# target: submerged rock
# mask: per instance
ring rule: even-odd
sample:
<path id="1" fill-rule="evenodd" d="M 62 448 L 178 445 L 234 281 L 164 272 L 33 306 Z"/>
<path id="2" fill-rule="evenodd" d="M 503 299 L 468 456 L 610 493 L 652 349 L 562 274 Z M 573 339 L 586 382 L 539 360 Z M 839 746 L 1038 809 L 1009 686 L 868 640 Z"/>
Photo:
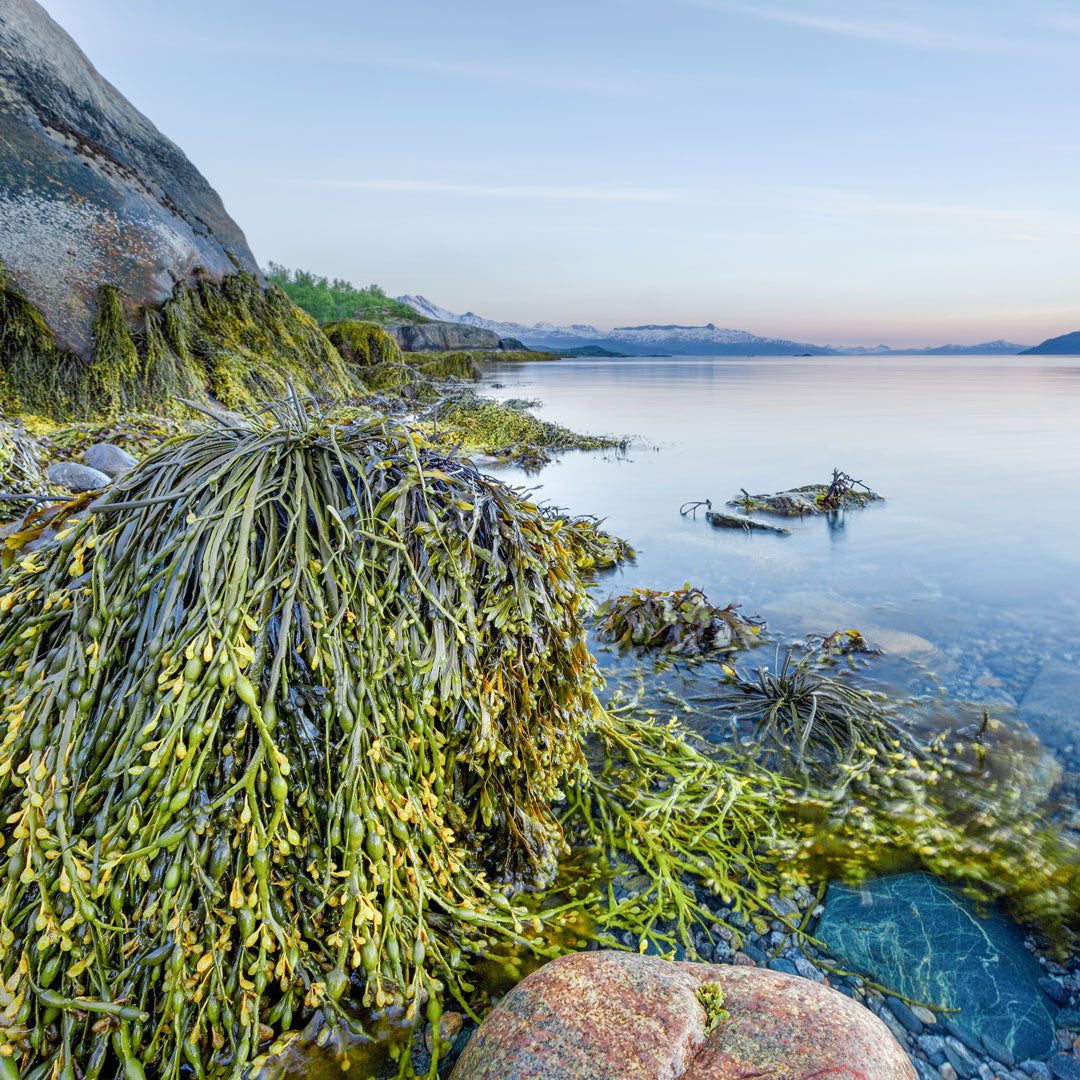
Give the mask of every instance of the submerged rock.
<path id="1" fill-rule="evenodd" d="M 104 283 L 118 287 L 130 319 L 142 305 L 158 306 L 170 297 L 177 282 L 193 280 L 198 269 L 215 281 L 241 270 L 258 273 L 256 262 L 239 227 L 227 214 L 218 195 L 181 151 L 99 74 L 75 43 L 35 0 L 5 0 L 0 9 L 0 221 L 0 259 L 11 287 L 38 308 L 62 349 L 87 357 L 92 347 L 91 325 L 97 308 L 97 291 Z"/>
<path id="2" fill-rule="evenodd" d="M 716 511 L 709 511 L 705 515 L 710 524 L 716 527 L 740 529 L 747 531 L 761 531 L 781 535 L 791 535 L 791 530 L 754 519 L 747 516 L 730 514 Z"/>
<path id="3" fill-rule="evenodd" d="M 1019 717 L 1047 744 L 1056 749 L 1063 749 L 1071 744 L 1080 746 L 1080 665 L 1053 660 L 1042 667 L 1020 702 Z"/>
<path id="4" fill-rule="evenodd" d="M 917 1080 L 911 1062 L 883 1023 L 867 1009 L 835 991 L 806 979 L 759 968 L 672 962 L 630 953 L 598 950 L 556 959 L 525 979 L 499 1003 L 469 1042 L 452 1076 L 454 1080 L 600 1080 L 739 1080 L 754 1076 L 785 1080 L 806 1080 L 827 1076 L 842 1080 Z"/>
<path id="5" fill-rule="evenodd" d="M 760 494 L 752 495 L 744 489 L 741 496 L 730 500 L 727 505 L 745 512 L 770 513 L 788 517 L 798 517 L 831 513 L 836 511 L 863 507 L 874 502 L 884 501 L 882 497 L 865 486 L 845 475 L 837 473 L 832 485 L 813 484 L 770 494 Z"/>
<path id="6" fill-rule="evenodd" d="M 977 1045 L 984 1034 L 1008 1049 L 1017 1060 L 1045 1056 L 1053 1047 L 1054 1029 L 1051 1003 L 1037 983 L 1043 971 L 1025 947 L 1023 933 L 1014 923 L 995 911 L 983 918 L 961 894 L 926 873 L 908 873 L 878 879 L 859 887 L 830 885 L 826 906 L 815 933 L 839 962 L 914 1000 L 958 1012 L 949 1015 L 949 1023 Z"/>

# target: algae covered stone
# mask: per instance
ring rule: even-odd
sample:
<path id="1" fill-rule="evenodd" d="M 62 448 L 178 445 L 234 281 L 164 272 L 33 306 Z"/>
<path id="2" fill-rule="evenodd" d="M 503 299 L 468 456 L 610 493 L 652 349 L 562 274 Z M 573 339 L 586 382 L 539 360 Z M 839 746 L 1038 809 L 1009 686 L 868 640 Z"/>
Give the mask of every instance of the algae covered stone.
<path id="1" fill-rule="evenodd" d="M 1024 946 L 1024 935 L 1016 925 L 993 910 L 983 917 L 961 894 L 926 873 L 907 873 L 878 879 L 858 888 L 835 884 L 830 887 L 825 910 L 815 933 L 839 962 L 910 998 L 943 1009 L 960 1010 L 950 1016 L 950 1022 L 974 1040 L 985 1034 L 1009 1049 L 1017 1060 L 1042 1057 L 1052 1048 L 1054 1036 L 1053 1006 L 1038 985 L 1042 969 Z"/>
<path id="2" fill-rule="evenodd" d="M 824 1076 L 857 1080 L 915 1080 L 916 1074 L 906 1054 L 882 1022 L 862 1006 L 823 985 L 779 972 L 734 966 L 668 962 L 659 958 L 612 951 L 579 953 L 554 960 L 524 980 L 500 1002 L 474 1035 L 453 1073 L 453 1080 L 674 1080 L 739 1080 L 754 1076 L 782 1080 L 805 1080 Z"/>

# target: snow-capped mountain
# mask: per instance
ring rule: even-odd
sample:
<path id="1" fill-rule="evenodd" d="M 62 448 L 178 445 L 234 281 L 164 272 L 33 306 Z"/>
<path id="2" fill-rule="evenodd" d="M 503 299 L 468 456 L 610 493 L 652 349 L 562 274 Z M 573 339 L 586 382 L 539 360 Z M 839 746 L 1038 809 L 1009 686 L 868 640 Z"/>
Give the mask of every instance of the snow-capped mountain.
<path id="1" fill-rule="evenodd" d="M 396 298 L 428 318 L 443 322 L 462 323 L 492 330 L 501 337 L 518 339 L 529 347 L 554 350 L 592 345 L 633 355 L 652 354 L 709 355 L 843 355 L 866 356 L 909 355 L 1006 355 L 1021 353 L 1026 346 L 1000 340 L 970 346 L 958 345 L 906 349 L 880 345 L 873 347 L 832 347 L 759 336 L 745 331 L 720 328 L 711 323 L 701 326 L 645 324 L 603 330 L 588 324 L 557 325 L 549 322 L 539 322 L 530 326 L 515 322 L 491 320 L 471 312 L 456 314 L 423 297 L 406 295 Z"/>
<path id="2" fill-rule="evenodd" d="M 588 324 L 557 325 L 549 322 L 540 322 L 532 325 L 488 319 L 471 312 L 460 314 L 454 313 L 421 296 L 403 296 L 396 298 L 426 317 L 438 321 L 464 323 L 495 331 L 501 337 L 517 338 L 530 347 L 556 349 L 592 344 L 632 354 L 669 353 L 708 355 L 728 354 L 789 355 L 793 353 L 833 354 L 837 351 L 827 347 L 757 336 L 744 331 L 719 328 L 712 324 L 699 327 L 654 324 L 603 330 Z"/>

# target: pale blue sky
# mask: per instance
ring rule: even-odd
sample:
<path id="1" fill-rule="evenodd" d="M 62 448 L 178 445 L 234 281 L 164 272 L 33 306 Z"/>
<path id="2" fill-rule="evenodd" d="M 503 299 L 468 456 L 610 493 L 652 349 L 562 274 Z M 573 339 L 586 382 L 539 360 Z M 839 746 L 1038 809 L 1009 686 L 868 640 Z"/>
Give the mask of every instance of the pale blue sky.
<path id="1" fill-rule="evenodd" d="M 259 257 L 427 297 L 449 308 L 522 321 L 715 324 L 821 343 L 935 344 L 1004 338 L 1029 343 L 1080 327 L 1080 2 L 1073 0 L 489 0 L 366 2 L 297 0 L 44 0 L 47 8 L 113 82 L 193 159 L 217 188 Z"/>

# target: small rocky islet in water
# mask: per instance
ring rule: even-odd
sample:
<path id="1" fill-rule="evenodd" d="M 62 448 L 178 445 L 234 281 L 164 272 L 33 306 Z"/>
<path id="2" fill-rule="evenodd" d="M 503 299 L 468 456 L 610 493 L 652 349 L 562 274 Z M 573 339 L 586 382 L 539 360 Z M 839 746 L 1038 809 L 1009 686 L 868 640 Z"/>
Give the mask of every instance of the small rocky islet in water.
<path id="1" fill-rule="evenodd" d="M 736 679 L 751 737 L 744 745 L 712 745 L 678 722 L 605 699 L 585 638 L 591 575 L 630 554 L 594 520 L 547 509 L 477 471 L 461 452 L 486 452 L 536 466 L 546 453 L 618 443 L 567 432 L 511 405 L 496 408 L 470 391 L 477 357 L 408 355 L 379 327 L 349 322 L 323 328 L 262 279 L 240 232 L 196 170 L 117 94 L 85 94 L 68 83 L 101 87 L 99 75 L 33 0 L 17 0 L 0 19 L 5 85 L 4 220 L 34 222 L 47 192 L 54 223 L 90 217 L 86 249 L 70 244 L 70 229 L 4 230 L 0 240 L 0 393 L 9 416 L 0 430 L 0 472 L 9 512 L 0 586 L 0 804 L 5 817 L 0 910 L 0 1070 L 29 1077 L 294 1075 L 316 1061 L 339 1072 L 350 1045 L 357 1072 L 443 1072 L 498 993 L 545 959 L 594 944 L 636 952 L 770 969 L 797 982 L 800 999 L 827 979 L 868 1006 L 901 1041 L 912 1014 L 936 1043 L 904 1042 L 919 1067 L 970 1069 L 950 1038 L 1011 1070 L 984 1037 L 977 1052 L 914 1000 L 881 1002 L 870 979 L 844 975 L 812 938 L 819 884 L 917 865 L 1062 936 L 1076 918 L 1075 850 L 1039 816 L 1019 810 L 988 738 L 957 747 L 918 740 L 866 701 L 837 693 L 814 663 L 760 686 Z M 696 988 L 679 1012 L 712 1038 L 757 1032 L 732 983 L 691 972 Z M 1043 957 L 1057 1003 L 1070 1005 L 1076 980 Z M 164 235 L 175 260 L 160 277 L 145 270 Z M 642 1024 L 658 1009 L 649 995 L 638 1000 Z M 479 1042 L 465 1067 L 485 1067 Z"/>

